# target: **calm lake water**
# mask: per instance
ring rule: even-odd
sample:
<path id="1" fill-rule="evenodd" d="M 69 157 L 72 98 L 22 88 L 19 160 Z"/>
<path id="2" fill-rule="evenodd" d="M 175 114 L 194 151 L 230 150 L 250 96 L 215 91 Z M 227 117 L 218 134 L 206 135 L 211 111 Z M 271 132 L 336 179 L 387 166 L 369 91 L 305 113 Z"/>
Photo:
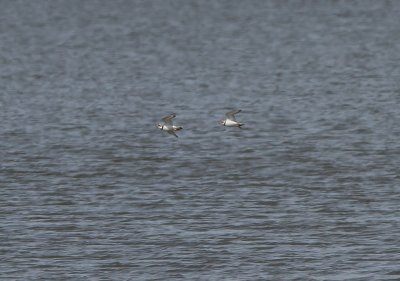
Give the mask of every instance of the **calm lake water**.
<path id="1" fill-rule="evenodd" d="M 139 1 L 18 1 L 0 1 L 0 280 L 386 280 L 400 280 L 400 79 L 400 1 L 163 1 L 159 0 Z M 155 127 L 161 118 L 176 111 L 175 124 L 185 127 L 177 139 Z M 217 122 L 232 108 L 243 109 L 236 117 L 245 124 L 242 130 L 220 126 Z"/>

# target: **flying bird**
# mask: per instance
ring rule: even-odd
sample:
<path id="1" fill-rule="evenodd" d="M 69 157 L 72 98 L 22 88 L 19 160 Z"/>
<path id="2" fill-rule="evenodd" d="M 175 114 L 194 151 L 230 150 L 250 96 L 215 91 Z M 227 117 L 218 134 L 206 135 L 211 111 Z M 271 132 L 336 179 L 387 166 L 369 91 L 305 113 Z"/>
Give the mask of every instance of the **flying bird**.
<path id="1" fill-rule="evenodd" d="M 165 131 L 170 134 L 176 136 L 174 137 L 178 137 L 178 136 L 175 132 L 183 129 L 182 127 L 174 126 L 172 120 L 172 119 L 176 117 L 176 114 L 174 113 L 171 114 L 163 118 L 162 119 L 164 123 L 165 124 L 157 124 L 157 126 L 160 130 Z"/>
<path id="2" fill-rule="evenodd" d="M 237 127 L 242 128 L 240 127 L 244 125 L 245 124 L 237 122 L 235 116 L 238 113 L 242 111 L 240 109 L 236 109 L 230 111 L 225 114 L 226 118 L 220 121 L 220 125 L 221 124 L 228 127 Z"/>

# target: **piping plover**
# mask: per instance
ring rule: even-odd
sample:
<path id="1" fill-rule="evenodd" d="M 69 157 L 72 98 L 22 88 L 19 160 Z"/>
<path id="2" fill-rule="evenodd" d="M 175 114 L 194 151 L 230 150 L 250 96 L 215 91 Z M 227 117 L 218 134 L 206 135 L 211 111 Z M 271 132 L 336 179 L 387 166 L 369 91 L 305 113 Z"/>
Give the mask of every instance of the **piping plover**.
<path id="1" fill-rule="evenodd" d="M 161 130 L 165 131 L 170 134 L 176 136 L 174 137 L 178 137 L 178 136 L 175 132 L 183 129 L 182 127 L 174 126 L 172 120 L 176 115 L 177 114 L 173 113 L 161 119 L 164 121 L 164 124 L 157 124 L 157 127 Z"/>
<path id="2" fill-rule="evenodd" d="M 241 123 L 240 123 L 236 121 L 235 114 L 236 114 L 242 111 L 239 109 L 237 110 L 232 110 L 226 113 L 226 118 L 220 121 L 220 125 L 221 124 L 228 127 L 237 127 L 242 128 L 240 127 L 245 124 Z"/>

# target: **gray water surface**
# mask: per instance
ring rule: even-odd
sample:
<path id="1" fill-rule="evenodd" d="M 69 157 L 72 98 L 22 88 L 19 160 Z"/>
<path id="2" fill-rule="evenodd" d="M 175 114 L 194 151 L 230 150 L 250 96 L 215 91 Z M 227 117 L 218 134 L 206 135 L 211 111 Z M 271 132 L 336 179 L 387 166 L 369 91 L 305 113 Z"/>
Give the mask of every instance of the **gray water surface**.
<path id="1" fill-rule="evenodd" d="M 0 4 L 0 276 L 1 280 L 377 280 L 400 280 L 400 275 L 400 142 L 400 29 L 398 1 L 163 1 L 46 1 L 0 1 Z M 163 116 L 176 111 L 175 124 L 184 127 L 177 138 L 160 131 L 155 126 Z M 231 108 L 243 109 L 236 117 L 245 124 L 242 130 L 220 126 L 217 121 Z"/>

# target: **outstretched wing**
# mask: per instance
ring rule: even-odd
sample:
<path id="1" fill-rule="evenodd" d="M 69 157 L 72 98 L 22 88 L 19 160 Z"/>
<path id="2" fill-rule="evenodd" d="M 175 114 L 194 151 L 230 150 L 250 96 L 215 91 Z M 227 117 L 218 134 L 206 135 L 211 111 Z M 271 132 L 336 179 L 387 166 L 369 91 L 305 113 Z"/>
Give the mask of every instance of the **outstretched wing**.
<path id="1" fill-rule="evenodd" d="M 173 124 L 172 119 L 177 116 L 175 115 L 177 114 L 173 113 L 161 119 L 164 121 L 164 122 L 166 126 L 171 126 L 172 128 Z"/>
<path id="2" fill-rule="evenodd" d="M 173 135 L 178 138 L 178 135 L 172 130 L 168 130 L 167 132 L 172 135 Z"/>
<path id="3" fill-rule="evenodd" d="M 234 109 L 236 110 L 232 110 L 226 113 L 226 117 L 231 120 L 236 121 L 235 117 L 235 113 L 236 114 L 240 112 L 242 111 L 239 109 Z"/>

